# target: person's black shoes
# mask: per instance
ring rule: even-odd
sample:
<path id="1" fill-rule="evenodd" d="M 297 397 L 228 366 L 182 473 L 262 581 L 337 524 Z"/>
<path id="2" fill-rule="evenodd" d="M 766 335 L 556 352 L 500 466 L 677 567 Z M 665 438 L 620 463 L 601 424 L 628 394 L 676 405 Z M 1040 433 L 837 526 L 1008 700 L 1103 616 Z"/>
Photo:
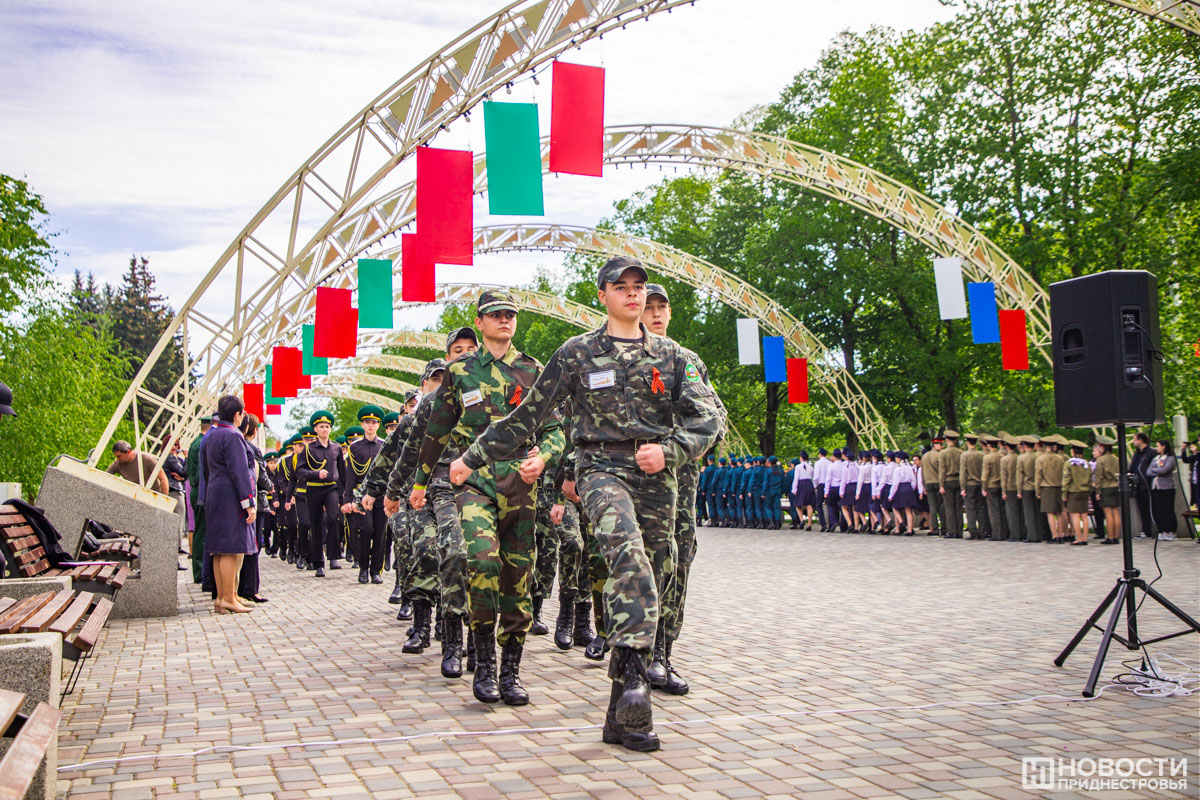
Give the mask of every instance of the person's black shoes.
<path id="1" fill-rule="evenodd" d="M 364 567 L 359 569 L 359 573 L 357 579 L 359 584 L 366 584 L 370 581 L 370 577 L 367 568 Z"/>
<path id="2" fill-rule="evenodd" d="M 609 649 L 605 637 L 601 635 L 596 635 L 587 645 L 584 652 L 585 658 L 595 661 L 603 661 L 605 654 Z"/>
<path id="3" fill-rule="evenodd" d="M 491 704 L 499 702 L 502 697 L 496 680 L 495 629 L 493 624 L 479 626 L 474 632 L 475 656 L 472 690 L 474 697 L 481 702 Z"/>
<path id="4" fill-rule="evenodd" d="M 462 676 L 463 634 L 463 618 L 457 615 L 447 615 L 444 621 L 443 626 L 441 674 L 446 678 L 458 678 Z"/>
<path id="5" fill-rule="evenodd" d="M 573 641 L 575 645 L 586 646 L 592 641 L 594 635 L 591 629 L 592 609 L 592 601 L 590 597 L 574 604 L 575 615 Z"/>
<path id="6" fill-rule="evenodd" d="M 560 592 L 559 598 L 560 606 L 556 620 L 554 639 L 555 645 L 561 650 L 567 650 L 571 649 L 573 642 L 574 616 L 574 596 L 565 592 Z"/>
<path id="7" fill-rule="evenodd" d="M 658 738 L 653 732 L 652 705 L 646 667 L 649 653 L 622 647 L 614 652 L 614 680 L 602 738 L 607 743 L 615 743 L 640 752 L 650 752 L 658 749 L 660 745 Z"/>
<path id="8" fill-rule="evenodd" d="M 541 618 L 541 611 L 543 603 L 543 598 L 538 597 L 532 599 L 532 623 L 530 629 L 530 633 L 534 635 L 545 635 L 549 633 L 549 629 Z"/>
<path id="9" fill-rule="evenodd" d="M 623 688 L 621 684 L 614 680 L 612 684 L 609 703 L 602 732 L 602 742 L 609 744 L 617 744 L 636 752 L 650 752 L 657 751 L 660 747 L 660 742 L 657 736 L 652 730 L 646 731 L 632 731 L 616 720 L 616 706 L 623 693 Z"/>
<path id="10" fill-rule="evenodd" d="M 402 652 L 409 654 L 418 654 L 423 652 L 429 645 L 431 604 L 427 600 L 418 596 L 413 603 L 413 624 L 410 635 L 402 647 Z"/>
<path id="11" fill-rule="evenodd" d="M 504 703 L 511 706 L 519 706 L 529 704 L 529 695 L 521 683 L 519 676 L 519 668 L 524 645 L 511 635 L 504 645 L 501 652 L 501 662 L 499 676 L 499 690 Z"/>
<path id="12" fill-rule="evenodd" d="M 411 601 L 407 598 L 402 597 L 400 603 L 400 607 L 398 611 L 397 618 L 399 620 L 410 620 L 413 616 L 413 611 Z"/>
<path id="13" fill-rule="evenodd" d="M 403 601 L 403 589 L 398 581 L 388 599 L 388 604 L 401 604 Z"/>
<path id="14" fill-rule="evenodd" d="M 315 569 L 315 577 L 319 578 L 323 578 L 326 576 L 325 571 L 323 567 L 319 567 Z"/>
<path id="15" fill-rule="evenodd" d="M 382 585 L 384 582 L 380 574 L 376 573 L 371 575 L 370 582 L 375 585 Z"/>
<path id="16" fill-rule="evenodd" d="M 339 570 L 343 568 L 343 567 L 338 559 L 330 559 L 329 565 L 331 570 Z"/>

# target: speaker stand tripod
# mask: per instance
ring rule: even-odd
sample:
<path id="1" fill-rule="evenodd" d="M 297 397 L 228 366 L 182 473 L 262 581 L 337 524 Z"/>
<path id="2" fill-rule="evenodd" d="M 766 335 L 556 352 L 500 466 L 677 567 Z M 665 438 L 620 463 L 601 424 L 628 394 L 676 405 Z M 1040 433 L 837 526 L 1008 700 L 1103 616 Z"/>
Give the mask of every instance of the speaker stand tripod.
<path id="1" fill-rule="evenodd" d="M 1141 578 L 1140 571 L 1134 567 L 1130 513 L 1130 487 L 1127 472 L 1126 425 L 1120 422 L 1116 426 L 1118 435 L 1119 481 L 1122 513 L 1121 532 L 1124 568 L 1122 576 L 1066 647 L 1053 662 L 1060 668 L 1091 629 L 1101 630 L 1103 635 L 1098 652 L 1082 695 L 1089 698 L 1095 696 L 1095 688 L 1110 645 L 1114 639 L 1133 652 L 1144 646 L 1192 633 L 1200 633 L 1200 624 Z M 1149 639 L 1141 639 L 1137 628 L 1137 603 L 1135 595 L 1139 589 L 1189 626 L 1187 629 Z M 1123 610 L 1126 616 L 1127 632 L 1124 637 L 1115 632 Z M 1113 609 L 1104 629 L 1096 623 L 1112 604 Z"/>

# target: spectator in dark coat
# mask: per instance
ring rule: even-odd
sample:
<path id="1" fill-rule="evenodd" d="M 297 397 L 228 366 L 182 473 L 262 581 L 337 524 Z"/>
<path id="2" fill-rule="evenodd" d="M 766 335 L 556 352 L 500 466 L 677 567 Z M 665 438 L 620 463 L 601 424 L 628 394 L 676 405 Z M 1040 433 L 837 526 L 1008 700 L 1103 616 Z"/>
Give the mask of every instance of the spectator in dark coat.
<path id="1" fill-rule="evenodd" d="M 259 593 L 260 584 L 259 555 L 263 547 L 263 525 L 266 512 L 266 494 L 273 489 L 262 453 L 252 440 L 257 431 L 259 421 L 255 414 L 246 413 L 238 428 L 244 436 L 251 473 L 256 489 L 255 549 L 254 553 L 248 553 L 241 564 L 238 587 L 238 595 L 242 600 L 262 603 L 268 600 Z"/>
<path id="2" fill-rule="evenodd" d="M 257 550 L 254 534 L 257 495 L 245 439 L 238 429 L 244 413 L 242 401 L 234 395 L 224 395 L 218 402 L 218 418 L 204 440 L 205 480 L 206 550 L 212 557 L 217 594 L 214 609 L 217 613 L 244 613 L 253 609 L 240 601 L 237 594 L 239 570 L 244 556 Z"/>
<path id="3" fill-rule="evenodd" d="M 1149 479 L 1146 474 L 1146 468 L 1154 456 L 1154 452 L 1150 447 L 1150 440 L 1148 434 L 1139 431 L 1134 438 L 1134 452 L 1129 462 L 1130 485 L 1141 523 L 1141 529 L 1135 535 L 1141 538 L 1147 538 L 1153 531 L 1153 525 L 1150 504 L 1150 490 Z"/>

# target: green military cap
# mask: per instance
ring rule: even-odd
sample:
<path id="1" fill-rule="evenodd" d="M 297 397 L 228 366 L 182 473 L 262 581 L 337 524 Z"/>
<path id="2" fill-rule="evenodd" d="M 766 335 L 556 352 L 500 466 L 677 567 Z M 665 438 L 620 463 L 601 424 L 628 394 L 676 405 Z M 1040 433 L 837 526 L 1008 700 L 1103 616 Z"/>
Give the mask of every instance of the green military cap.
<path id="1" fill-rule="evenodd" d="M 347 440 L 365 437 L 365 430 L 360 426 L 352 426 L 347 428 L 344 434 Z"/>
<path id="2" fill-rule="evenodd" d="M 1111 446 L 1116 444 L 1116 440 L 1111 437 L 1102 434 L 1098 434 L 1095 438 L 1097 444 L 1106 445 Z"/>
<path id="3" fill-rule="evenodd" d="M 381 422 L 384 416 L 383 410 L 377 405 L 369 404 L 361 407 L 356 414 L 359 421 L 373 420 L 377 422 Z"/>
<path id="4" fill-rule="evenodd" d="M 327 423 L 332 426 L 334 423 L 334 418 L 331 412 L 327 410 L 317 410 L 310 417 L 309 424 L 315 432 L 315 426 L 320 423 Z"/>
<path id="5" fill-rule="evenodd" d="M 647 302 L 653 296 L 657 295 L 662 297 L 663 301 L 669 305 L 670 302 L 669 297 L 665 289 L 662 285 L 654 283 L 648 283 L 646 287 L 647 293 Z"/>
<path id="6" fill-rule="evenodd" d="M 618 256 L 607 260 L 597 273 L 597 282 L 598 288 L 603 289 L 606 283 L 614 282 L 620 279 L 624 272 L 631 269 L 639 272 L 643 281 L 648 280 L 648 272 L 639 260 L 626 256 Z"/>
<path id="7" fill-rule="evenodd" d="M 1067 443 L 1072 447 L 1082 449 L 1086 449 L 1087 445 L 1083 442 L 1077 439 L 1070 439 Z"/>
<path id="8" fill-rule="evenodd" d="M 385 414 L 382 421 L 384 426 L 394 425 L 399 422 L 400 416 L 398 412 L 393 411 Z"/>
<path id="9" fill-rule="evenodd" d="M 490 312 L 506 310 L 517 313 L 518 309 L 515 301 L 510 293 L 506 291 L 489 289 L 482 292 L 477 303 L 477 314 L 481 316 Z"/>
<path id="10" fill-rule="evenodd" d="M 338 436 L 334 441 L 340 445 L 344 445 L 347 444 L 347 436 Z"/>
<path id="11" fill-rule="evenodd" d="M 263 455 L 264 461 L 274 460 L 278 458 L 278 453 L 275 451 L 268 451 Z"/>
<path id="12" fill-rule="evenodd" d="M 946 429 L 942 435 L 946 438 L 951 438 L 956 439 L 960 438 L 960 434 L 955 430 L 950 429 Z"/>
<path id="13" fill-rule="evenodd" d="M 298 435 L 303 439 L 316 438 L 315 432 L 311 425 L 301 428 Z"/>
<path id="14" fill-rule="evenodd" d="M 468 326 L 465 326 L 451 331 L 447 334 L 446 343 L 447 352 L 455 342 L 463 338 L 468 338 L 478 346 L 478 337 L 474 329 Z"/>
<path id="15" fill-rule="evenodd" d="M 447 368 L 447 363 L 445 359 L 441 358 L 436 358 L 429 361 L 426 366 L 422 377 L 422 381 L 429 380 L 436 372 L 443 371 Z"/>

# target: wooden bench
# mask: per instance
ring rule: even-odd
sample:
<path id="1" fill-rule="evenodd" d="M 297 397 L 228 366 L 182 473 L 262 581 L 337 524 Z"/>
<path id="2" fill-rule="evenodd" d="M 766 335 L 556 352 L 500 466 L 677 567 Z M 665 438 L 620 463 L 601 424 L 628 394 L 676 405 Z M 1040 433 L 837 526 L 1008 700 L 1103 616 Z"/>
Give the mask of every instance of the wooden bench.
<path id="1" fill-rule="evenodd" d="M 24 517 L 10 506 L 5 506 L 6 511 L 0 514 L 0 551 L 8 562 L 9 577 L 20 578 L 71 576 L 74 588 L 115 596 L 130 575 L 130 568 L 115 561 L 70 562 L 53 568 L 47 559 L 39 538 Z"/>
<path id="2" fill-rule="evenodd" d="M 25 698 L 23 694 L 7 690 L 0 690 L 0 736 L 14 740 L 0 763 L 0 800 L 20 800 L 26 795 L 49 748 L 54 739 L 56 729 L 61 717 L 61 712 L 44 702 L 38 704 L 32 714 L 26 716 L 19 712 Z M 53 770 L 54 765 L 47 765 L 47 771 Z M 53 779 L 52 773 L 46 779 Z"/>
<path id="3" fill-rule="evenodd" d="M 62 638 L 62 653 L 64 658 L 74 663 L 63 693 L 71 693 L 83 662 L 91 653 L 113 609 L 113 602 L 109 597 L 90 591 L 68 590 L 48 591 L 19 600 L 0 596 L 0 635 L 26 633 L 58 633 Z M 0 593 L 4 586 L 0 582 Z"/>

